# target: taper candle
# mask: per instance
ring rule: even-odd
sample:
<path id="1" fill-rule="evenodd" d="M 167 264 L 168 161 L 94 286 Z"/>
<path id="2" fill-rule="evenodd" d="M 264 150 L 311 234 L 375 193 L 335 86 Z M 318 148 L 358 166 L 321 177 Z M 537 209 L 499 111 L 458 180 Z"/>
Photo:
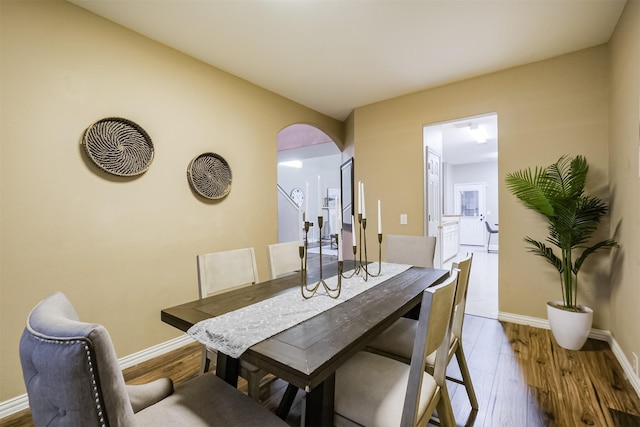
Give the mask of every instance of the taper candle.
<path id="1" fill-rule="evenodd" d="M 298 228 L 299 246 L 304 246 L 304 242 L 303 223 L 303 213 L 302 209 L 299 209 Z"/>
<path id="2" fill-rule="evenodd" d="M 321 180 L 320 175 L 318 175 L 317 180 L 317 193 L 318 191 L 317 202 L 318 202 L 317 209 L 318 209 L 317 214 L 318 218 L 322 216 L 322 210 L 321 191 Z"/>
<path id="3" fill-rule="evenodd" d="M 366 219 L 366 204 L 364 183 L 362 183 L 362 218 L 365 219 Z"/>
<path id="4" fill-rule="evenodd" d="M 338 261 L 343 261 L 342 241 L 342 238 L 341 231 L 339 231 L 336 236 L 337 236 L 338 256 Z"/>
<path id="5" fill-rule="evenodd" d="M 336 196 L 336 226 L 338 230 L 342 230 L 342 206 L 340 196 Z"/>
<path id="6" fill-rule="evenodd" d="M 353 245 L 355 248 L 356 244 L 356 233 L 355 229 L 356 225 L 355 220 L 353 214 L 352 216 L 352 235 Z"/>
<path id="7" fill-rule="evenodd" d="M 381 223 L 382 225 L 381 218 L 381 202 L 382 201 L 378 200 L 378 234 L 382 234 L 382 228 Z"/>
<path id="8" fill-rule="evenodd" d="M 358 195 L 357 213 L 360 214 L 362 213 L 361 202 L 361 192 L 362 184 L 360 180 L 358 183 L 358 192 L 357 197 Z"/>
<path id="9" fill-rule="evenodd" d="M 305 209 L 304 213 L 305 217 L 305 221 L 310 221 L 309 212 L 309 184 L 307 180 L 306 184 L 305 199 Z"/>

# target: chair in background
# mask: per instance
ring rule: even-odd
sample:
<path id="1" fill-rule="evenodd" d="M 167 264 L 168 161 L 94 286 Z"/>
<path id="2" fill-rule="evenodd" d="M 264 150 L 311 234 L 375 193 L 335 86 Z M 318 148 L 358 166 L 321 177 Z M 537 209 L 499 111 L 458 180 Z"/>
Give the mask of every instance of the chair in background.
<path id="1" fill-rule="evenodd" d="M 454 306 L 454 316 L 451 331 L 451 335 L 447 363 L 455 356 L 462 375 L 462 379 L 447 377 L 451 381 L 464 385 L 470 401 L 472 409 L 477 410 L 479 406 L 472 382 L 462 344 L 462 333 L 473 253 L 468 255 L 462 260 L 452 264 L 452 272 L 458 271 L 458 286 Z M 401 318 L 390 327 L 384 331 L 367 346 L 368 351 L 398 360 L 407 364 L 411 362 L 414 338 L 418 327 L 418 321 L 406 318 Z M 429 354 L 426 364 L 428 372 L 433 372 L 435 354 Z"/>
<path id="2" fill-rule="evenodd" d="M 74 308 L 64 294 L 57 293 L 47 297 L 30 312 L 19 346 L 21 363 L 32 416 L 35 426 L 60 425 L 91 427 L 106 426 L 198 426 L 265 425 L 287 427 L 285 423 L 260 405 L 212 374 L 200 375 L 186 382 L 174 390 L 171 379 L 165 378 L 141 385 L 126 385 L 108 332 L 102 325 L 80 322 Z"/>
<path id="3" fill-rule="evenodd" d="M 419 267 L 426 267 L 433 268 L 436 242 L 436 237 L 432 236 L 416 236 L 394 235 L 385 235 L 386 245 L 385 261 L 387 262 L 407 264 Z"/>
<path id="4" fill-rule="evenodd" d="M 498 234 L 499 230 L 498 229 L 494 229 L 490 226 L 486 220 L 485 219 L 485 224 L 487 232 L 489 233 L 488 235 L 487 248 L 487 252 L 490 252 L 490 246 L 491 236 L 494 234 Z"/>
<path id="5" fill-rule="evenodd" d="M 197 255 L 197 261 L 199 288 L 200 299 L 234 289 L 255 284 L 259 282 L 254 247 Z M 260 392 L 260 381 L 268 373 L 247 362 L 240 359 L 239 375 L 247 380 L 249 396 L 258 401 Z M 209 371 L 211 360 L 217 359 L 217 352 L 203 345 L 202 352 L 201 372 L 205 373 Z"/>
<path id="6" fill-rule="evenodd" d="M 290 242 L 280 243 L 268 245 L 268 250 L 270 273 L 271 279 L 273 279 L 284 274 L 301 269 L 300 268 L 299 242 L 295 241 Z"/>
<path id="7" fill-rule="evenodd" d="M 258 274 L 254 248 L 244 248 L 232 250 L 197 255 L 197 262 L 199 286 L 200 298 L 203 298 L 233 289 L 258 283 Z"/>
<path id="8" fill-rule="evenodd" d="M 369 427 L 426 426 L 436 409 L 441 425 L 445 427 L 456 426 L 446 385 L 445 375 L 450 329 L 457 279 L 455 271 L 443 284 L 426 289 L 423 294 L 417 332 L 414 337 L 413 354 L 410 365 L 380 355 L 367 352 L 359 352 L 337 370 L 335 384 L 335 426 L 361 425 Z M 433 374 L 425 372 L 425 356 L 433 352 L 437 353 Z"/>

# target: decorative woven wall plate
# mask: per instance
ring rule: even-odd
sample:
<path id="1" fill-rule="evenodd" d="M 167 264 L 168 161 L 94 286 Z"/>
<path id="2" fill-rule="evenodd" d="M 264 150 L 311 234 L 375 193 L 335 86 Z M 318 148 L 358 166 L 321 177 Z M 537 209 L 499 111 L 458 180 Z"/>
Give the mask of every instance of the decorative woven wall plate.
<path id="1" fill-rule="evenodd" d="M 196 157 L 188 164 L 187 175 L 190 186 L 196 193 L 208 199 L 219 199 L 225 196 L 230 192 L 232 177 L 231 169 L 225 159 L 214 153 L 205 153 Z"/>
<path id="2" fill-rule="evenodd" d="M 154 148 L 150 137 L 140 126 L 129 120 L 121 118 L 105 118 L 94 123 L 85 130 L 82 144 L 89 158 L 101 169 L 111 174 L 121 176 L 132 176 L 141 174 L 148 169 L 154 157 Z"/>

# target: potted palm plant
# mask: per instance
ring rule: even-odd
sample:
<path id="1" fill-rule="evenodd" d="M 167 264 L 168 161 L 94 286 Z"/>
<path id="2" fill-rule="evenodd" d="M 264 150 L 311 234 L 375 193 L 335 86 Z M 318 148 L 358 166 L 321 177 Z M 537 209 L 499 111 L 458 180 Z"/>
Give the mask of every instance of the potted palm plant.
<path id="1" fill-rule="evenodd" d="M 594 243 L 590 243 L 592 235 L 596 230 L 602 217 L 608 212 L 608 206 L 602 200 L 585 194 L 585 184 L 589 167 L 586 159 L 582 156 L 571 157 L 563 156 L 555 163 L 546 167 L 529 168 L 507 174 L 506 179 L 506 186 L 525 206 L 539 213 L 546 219 L 548 226 L 548 235 L 545 242 L 525 237 L 529 252 L 544 258 L 558 271 L 562 293 L 562 301 L 547 302 L 547 309 L 551 330 L 558 344 L 567 349 L 576 350 L 580 349 L 588 337 L 591 328 L 593 312 L 590 308 L 577 304 L 578 274 L 587 257 L 599 250 L 619 246 L 615 240 L 607 239 Z"/>

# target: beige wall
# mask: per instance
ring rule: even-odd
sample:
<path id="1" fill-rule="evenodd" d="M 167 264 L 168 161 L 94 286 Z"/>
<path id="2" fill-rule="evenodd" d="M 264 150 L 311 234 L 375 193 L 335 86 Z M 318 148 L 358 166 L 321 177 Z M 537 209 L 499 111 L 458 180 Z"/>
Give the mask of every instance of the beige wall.
<path id="1" fill-rule="evenodd" d="M 543 221 L 518 203 L 504 188 L 504 174 L 529 166 L 550 164 L 564 154 L 581 154 L 587 157 L 592 168 L 588 188 L 608 200 L 608 75 L 607 46 L 601 46 L 560 57 L 405 96 L 356 109 L 355 114 L 355 165 L 356 179 L 366 182 L 366 196 L 370 203 L 380 198 L 384 207 L 383 218 L 385 233 L 423 235 L 423 174 L 422 129 L 424 125 L 490 112 L 498 113 L 499 143 L 499 206 L 500 212 L 499 311 L 546 319 L 546 301 L 562 298 L 558 275 L 541 259 L 527 253 L 523 241 L 525 232 L 542 239 L 547 231 Z M 594 328 L 609 329 L 609 294 L 607 277 L 597 277 L 598 284 L 594 286 L 589 270 L 581 278 L 580 302 L 595 308 Z M 606 271 L 608 258 L 605 254 L 591 270 Z M 402 212 L 408 214 L 408 225 L 400 225 L 399 217 Z M 601 233 L 607 236 L 609 224 L 605 224 Z"/>
<path id="2" fill-rule="evenodd" d="M 260 278 L 268 278 L 266 245 L 277 241 L 276 156 L 276 133 L 296 121 L 315 124 L 342 145 L 343 124 L 140 36 L 64 1 L 1 1 L 1 148 L 0 323 L 0 403 L 25 392 L 18 356 L 18 343 L 28 311 L 47 294 L 60 290 L 66 293 L 83 319 L 105 324 L 112 336 L 119 358 L 179 336 L 179 331 L 160 322 L 160 309 L 197 298 L 196 253 L 255 246 Z M 80 142 L 84 129 L 99 118 L 119 116 L 135 121 L 151 135 L 157 154 L 148 172 L 134 179 L 118 179 L 97 171 L 81 152 Z M 193 156 L 212 150 L 227 159 L 234 175 L 231 194 L 217 203 L 207 203 L 193 195 L 186 180 L 186 168 Z"/>
<path id="3" fill-rule="evenodd" d="M 610 148 L 610 175 L 612 196 L 611 223 L 617 226 L 615 237 L 621 244 L 619 255 L 614 261 L 615 273 L 612 277 L 612 294 L 610 330 L 629 360 L 633 361 L 632 352 L 640 356 L 640 309 L 640 280 L 640 242 L 638 238 L 640 234 L 640 185 L 638 155 L 640 145 L 640 1 L 629 1 L 610 43 L 610 130 L 609 134 Z"/>

